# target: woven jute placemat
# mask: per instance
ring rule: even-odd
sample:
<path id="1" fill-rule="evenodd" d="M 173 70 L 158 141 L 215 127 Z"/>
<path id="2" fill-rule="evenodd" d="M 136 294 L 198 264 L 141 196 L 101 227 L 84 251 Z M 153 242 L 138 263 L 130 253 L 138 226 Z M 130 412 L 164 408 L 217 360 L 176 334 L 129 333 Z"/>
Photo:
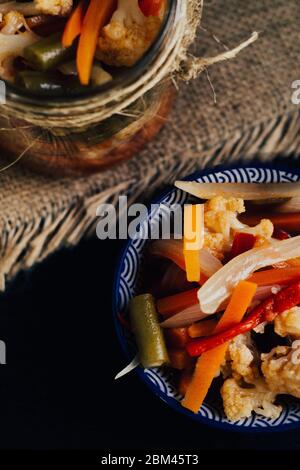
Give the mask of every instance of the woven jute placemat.
<path id="1" fill-rule="evenodd" d="M 30 173 L 17 164 L 0 175 L 0 269 L 1 289 L 5 288 L 5 279 L 13 277 L 19 270 L 29 268 L 62 246 L 77 244 L 81 238 L 95 233 L 96 209 L 100 202 L 116 202 L 119 194 L 128 195 L 129 201 L 146 199 L 161 186 L 200 168 L 221 164 L 233 163 L 241 158 L 246 162 L 257 156 L 263 161 L 269 161 L 278 155 L 289 158 L 300 153 L 300 106 L 292 103 L 292 82 L 300 79 L 300 9 L 299 0 L 262 0 L 255 2 L 246 2 L 238 0 L 206 0 L 202 22 L 192 52 L 198 56 L 212 56 L 224 51 L 224 47 L 232 48 L 249 37 L 253 30 L 261 32 L 258 40 L 235 59 L 215 65 L 197 79 L 187 84 L 179 84 L 179 94 L 168 123 L 156 139 L 142 152 L 130 161 L 93 176 L 72 178 L 53 178 Z M 215 104 L 212 85 L 217 98 Z"/>

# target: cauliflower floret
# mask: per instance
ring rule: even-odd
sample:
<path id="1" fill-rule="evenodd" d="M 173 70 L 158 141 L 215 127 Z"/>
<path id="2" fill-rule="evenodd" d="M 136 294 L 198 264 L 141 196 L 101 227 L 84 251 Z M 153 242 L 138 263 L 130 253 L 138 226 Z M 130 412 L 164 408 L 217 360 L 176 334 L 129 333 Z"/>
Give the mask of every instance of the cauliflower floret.
<path id="1" fill-rule="evenodd" d="M 5 14 L 2 20 L 1 25 L 1 33 L 4 34 L 13 34 L 17 33 L 20 29 L 24 27 L 27 29 L 26 21 L 24 17 L 20 12 L 14 11 L 10 11 L 9 13 Z"/>
<path id="2" fill-rule="evenodd" d="M 239 335 L 230 342 L 226 355 L 226 364 L 222 364 L 222 373 L 225 380 L 221 390 L 224 408 L 227 417 L 231 420 L 236 420 L 249 417 L 253 411 L 261 415 L 271 418 L 277 418 L 281 411 L 281 407 L 274 404 L 277 393 L 269 389 L 267 383 L 261 378 L 258 366 L 259 357 L 257 351 L 252 343 L 250 333 Z"/>
<path id="3" fill-rule="evenodd" d="M 68 14 L 71 10 L 73 4 L 73 0 L 33 0 L 35 1 L 25 3 L 21 2 L 13 1 L 12 2 L 0 3 L 0 13 L 5 14 L 12 10 L 17 11 L 21 13 L 25 16 L 30 16 L 40 14 L 59 15 L 64 16 Z"/>
<path id="4" fill-rule="evenodd" d="M 220 233 L 212 233 L 206 230 L 204 236 L 204 247 L 208 249 L 215 257 L 221 260 L 225 257 L 223 253 L 226 249 L 226 242 L 224 236 Z"/>
<path id="5" fill-rule="evenodd" d="M 258 370 L 255 364 L 255 350 L 251 342 L 249 333 L 244 335 L 240 335 L 234 338 L 230 343 L 228 349 L 228 358 L 231 362 L 231 368 L 233 377 L 237 379 L 242 378 L 248 383 L 253 383 L 258 376 Z"/>
<path id="6" fill-rule="evenodd" d="M 299 341 L 295 341 L 292 347 L 284 346 L 279 346 L 272 349 L 270 353 L 261 355 L 262 363 L 261 368 L 269 389 L 277 394 L 289 394 L 294 396 L 300 398 L 300 348 Z"/>
<path id="7" fill-rule="evenodd" d="M 205 226 L 206 230 L 205 241 L 206 246 L 215 254 L 214 251 L 218 252 L 218 256 L 220 259 L 224 252 L 230 250 L 233 238 L 236 232 L 241 232 L 253 234 L 257 237 L 257 244 L 261 245 L 262 243 L 271 239 L 274 228 L 272 222 L 267 219 L 262 219 L 259 224 L 254 227 L 250 227 L 238 220 L 238 216 L 245 211 L 244 203 L 242 199 L 238 198 L 229 198 L 227 199 L 221 196 L 218 196 L 213 198 L 205 204 Z M 210 240 L 210 235 L 215 233 L 223 237 L 218 240 L 220 244 L 217 250 L 215 249 L 214 239 Z M 213 248 L 209 248 L 211 244 Z"/>
<path id="8" fill-rule="evenodd" d="M 68 14 L 70 11 L 72 7 L 73 1 L 71 0 L 35 0 L 35 2 L 36 8 L 45 14 L 54 15 L 59 15 L 63 16 Z"/>
<path id="9" fill-rule="evenodd" d="M 280 415 L 282 408 L 273 404 L 276 398 L 276 394 L 268 390 L 265 384 L 262 380 L 258 380 L 256 384 L 251 388 L 244 388 L 240 386 L 234 378 L 228 378 L 224 383 L 221 389 L 221 393 L 223 401 L 224 410 L 228 419 L 234 421 L 251 416 L 252 411 L 269 418 L 276 418 Z"/>
<path id="10" fill-rule="evenodd" d="M 258 326 L 253 329 L 254 332 L 258 334 L 264 334 L 265 330 L 265 328 L 268 322 L 263 322 L 258 325 Z"/>
<path id="11" fill-rule="evenodd" d="M 17 34 L 4 34 L 0 33 L 0 75 L 2 79 L 9 80 L 13 80 L 14 76 L 14 72 L 13 61 L 15 57 L 22 56 L 24 48 L 36 42 L 40 37 L 34 34 L 35 33 L 28 31 L 24 32 L 20 32 Z"/>
<path id="12" fill-rule="evenodd" d="M 242 230 L 244 225 L 240 223 L 237 218 L 237 213 L 232 211 L 224 210 L 225 211 L 219 210 L 221 211 L 209 211 L 205 212 L 205 225 L 210 231 L 214 231 L 223 235 L 225 240 L 229 244 L 231 240 L 232 230 Z"/>
<path id="13" fill-rule="evenodd" d="M 221 369 L 224 378 L 231 376 L 237 380 L 244 379 L 242 380 L 249 384 L 253 384 L 259 376 L 258 363 L 258 354 L 254 345 L 252 342 L 250 333 L 246 333 L 235 337 L 229 344 L 226 354 L 225 361 Z"/>
<path id="14" fill-rule="evenodd" d="M 291 309 L 284 312 L 276 317 L 274 321 L 274 326 L 275 332 L 279 335 L 283 337 L 290 335 L 296 338 L 300 338 L 300 307 L 295 307 Z"/>
<path id="15" fill-rule="evenodd" d="M 153 42 L 159 31 L 161 24 L 161 19 L 158 17 L 145 17 L 139 7 L 138 0 L 118 0 L 118 7 L 113 15 L 109 24 L 103 28 L 98 44 L 97 58 L 109 65 L 116 66 L 124 66 L 129 67 L 134 65 L 143 55 Z"/>
<path id="16" fill-rule="evenodd" d="M 232 198 L 226 199 L 221 196 L 217 196 L 208 201 L 205 205 L 205 225 L 208 230 L 214 232 L 222 234 L 224 238 L 224 242 L 229 242 L 230 237 L 232 229 L 237 229 L 242 228 L 243 224 L 240 223 L 237 218 L 238 214 L 239 214 L 245 211 L 243 200 L 241 199 Z"/>
<path id="17" fill-rule="evenodd" d="M 229 211 L 236 212 L 240 214 L 244 212 L 245 212 L 245 208 L 243 199 L 239 198 L 229 198 L 227 199 L 221 196 L 215 196 L 215 197 L 208 201 L 205 205 L 205 209 L 208 211 Z"/>
<path id="18" fill-rule="evenodd" d="M 242 232 L 247 233 L 253 234 L 254 235 L 260 239 L 259 244 L 261 244 L 261 241 L 270 240 L 273 234 L 274 228 L 273 223 L 268 219 L 262 219 L 259 224 L 253 227 L 249 227 L 245 225 L 243 229 L 242 228 Z"/>

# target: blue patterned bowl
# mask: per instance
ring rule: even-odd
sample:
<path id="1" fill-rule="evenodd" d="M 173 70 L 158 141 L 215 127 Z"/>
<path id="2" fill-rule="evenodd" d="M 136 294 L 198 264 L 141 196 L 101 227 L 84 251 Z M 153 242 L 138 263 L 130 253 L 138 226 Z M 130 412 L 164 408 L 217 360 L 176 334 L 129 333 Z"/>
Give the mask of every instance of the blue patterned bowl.
<path id="1" fill-rule="evenodd" d="M 276 419 L 271 419 L 255 414 L 248 418 L 232 422 L 225 417 L 220 396 L 217 393 L 215 399 L 210 399 L 204 403 L 198 414 L 191 413 L 180 405 L 181 397 L 172 383 L 171 375 L 166 368 L 157 368 L 149 370 L 138 367 L 136 371 L 144 382 L 150 387 L 152 391 L 174 409 L 202 423 L 229 430 L 259 432 L 259 431 L 286 430 L 300 426 L 300 401 L 291 397 L 283 397 L 280 401 L 283 407 L 281 415 Z M 141 278 L 141 270 L 144 249 L 147 241 L 138 236 L 130 240 L 125 249 L 121 258 L 115 281 L 113 304 L 113 309 L 117 333 L 122 347 L 129 361 L 135 356 L 136 351 L 133 339 L 119 321 L 118 312 L 126 312 L 129 301 L 138 291 Z M 257 183 L 294 182 L 300 180 L 300 173 L 296 170 L 287 170 L 269 167 L 257 166 L 251 167 L 223 169 L 213 169 L 193 174 L 185 179 L 190 181 L 228 183 Z M 155 201 L 156 204 L 184 204 L 189 201 L 189 196 L 178 189 L 174 188 L 163 194 L 160 198 Z M 148 215 L 153 222 L 158 214 L 153 209 Z"/>

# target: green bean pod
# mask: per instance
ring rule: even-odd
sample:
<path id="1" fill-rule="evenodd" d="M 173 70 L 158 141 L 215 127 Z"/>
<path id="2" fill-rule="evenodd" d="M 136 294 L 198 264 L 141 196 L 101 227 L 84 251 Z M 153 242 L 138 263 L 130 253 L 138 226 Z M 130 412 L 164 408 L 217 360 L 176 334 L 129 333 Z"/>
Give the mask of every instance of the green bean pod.
<path id="1" fill-rule="evenodd" d="M 52 70 L 67 60 L 72 59 L 75 55 L 75 50 L 73 46 L 68 48 L 63 47 L 61 39 L 61 33 L 56 33 L 56 34 L 46 37 L 35 43 L 29 46 L 24 49 L 24 57 L 35 70 L 45 71 Z"/>
<path id="2" fill-rule="evenodd" d="M 89 87 L 83 86 L 79 83 L 77 77 L 64 77 L 54 73 L 44 72 L 25 70 L 18 73 L 16 81 L 16 84 L 29 91 L 29 92 L 39 94 L 44 96 L 57 97 L 69 96 L 71 95 L 85 93 Z"/>
<path id="3" fill-rule="evenodd" d="M 139 352 L 140 361 L 144 368 L 158 367 L 164 364 L 169 363 L 169 359 L 164 339 L 162 330 L 159 324 L 158 317 L 153 297 L 151 294 L 144 294 L 133 298 L 130 303 L 129 307 L 131 324 L 136 340 Z"/>

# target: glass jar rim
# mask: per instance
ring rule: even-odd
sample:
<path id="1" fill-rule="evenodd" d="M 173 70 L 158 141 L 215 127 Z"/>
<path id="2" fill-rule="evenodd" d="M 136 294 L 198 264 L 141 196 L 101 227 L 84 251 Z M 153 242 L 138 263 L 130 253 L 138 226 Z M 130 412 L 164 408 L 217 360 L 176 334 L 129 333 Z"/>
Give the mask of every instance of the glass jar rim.
<path id="1" fill-rule="evenodd" d="M 62 97 L 52 98 L 48 96 L 43 97 L 42 94 L 34 94 L 24 89 L 19 88 L 8 82 L 5 82 L 6 86 L 6 97 L 7 101 L 23 102 L 23 104 L 34 105 L 38 104 L 47 107 L 57 106 L 65 104 L 69 104 L 73 101 L 82 101 L 99 96 L 106 92 L 112 91 L 118 87 L 129 85 L 139 78 L 144 71 L 150 66 L 152 61 L 156 56 L 160 49 L 172 25 L 176 15 L 176 0 L 167 0 L 167 6 L 166 11 L 159 33 L 154 41 L 145 53 L 134 66 L 124 70 L 115 78 L 107 83 L 86 91 L 86 93 L 74 94 L 67 97 Z"/>

